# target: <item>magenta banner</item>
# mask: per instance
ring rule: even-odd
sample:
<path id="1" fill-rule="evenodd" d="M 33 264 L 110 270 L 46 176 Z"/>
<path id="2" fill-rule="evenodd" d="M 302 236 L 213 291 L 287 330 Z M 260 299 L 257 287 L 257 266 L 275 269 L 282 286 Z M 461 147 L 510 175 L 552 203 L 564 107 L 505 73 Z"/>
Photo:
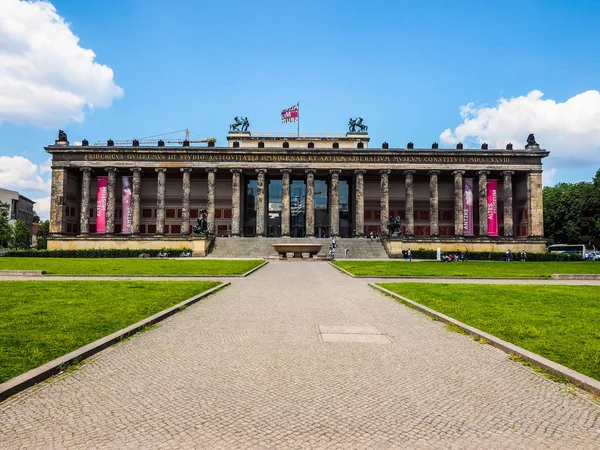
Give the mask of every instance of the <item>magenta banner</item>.
<path id="1" fill-rule="evenodd" d="M 281 115 L 282 123 L 286 123 L 297 122 L 299 121 L 299 104 L 297 104 L 287 109 L 282 110 Z"/>
<path id="2" fill-rule="evenodd" d="M 497 205 L 497 180 L 487 180 L 487 199 L 488 221 L 488 236 L 498 236 L 498 228 Z"/>
<path id="3" fill-rule="evenodd" d="M 463 221 L 464 235 L 473 235 L 474 232 L 473 227 L 473 178 L 464 178 L 463 197 Z"/>
<path id="4" fill-rule="evenodd" d="M 122 233 L 131 233 L 132 217 L 133 212 L 131 202 L 132 196 L 131 177 L 124 176 L 122 179 Z"/>
<path id="5" fill-rule="evenodd" d="M 96 233 L 106 233 L 106 216 L 107 196 L 108 176 L 98 176 L 97 201 L 96 228 Z"/>

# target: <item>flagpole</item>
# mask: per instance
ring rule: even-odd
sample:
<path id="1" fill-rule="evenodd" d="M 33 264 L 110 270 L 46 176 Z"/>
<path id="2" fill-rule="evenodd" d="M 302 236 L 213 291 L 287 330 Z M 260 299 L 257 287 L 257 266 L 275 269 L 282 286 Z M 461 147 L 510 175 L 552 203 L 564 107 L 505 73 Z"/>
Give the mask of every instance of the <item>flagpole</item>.
<path id="1" fill-rule="evenodd" d="M 297 103 L 298 107 L 298 120 L 297 131 L 297 135 L 298 139 L 300 137 L 299 128 L 299 102 Z"/>

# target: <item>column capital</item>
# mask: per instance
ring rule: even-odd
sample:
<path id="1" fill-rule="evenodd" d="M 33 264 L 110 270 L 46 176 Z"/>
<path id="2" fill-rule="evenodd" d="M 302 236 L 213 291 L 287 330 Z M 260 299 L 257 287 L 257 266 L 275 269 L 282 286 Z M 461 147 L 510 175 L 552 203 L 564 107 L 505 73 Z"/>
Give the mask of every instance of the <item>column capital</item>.
<path id="1" fill-rule="evenodd" d="M 206 168 L 205 171 L 211 173 L 215 173 L 217 172 L 217 168 L 213 167 L 211 168 Z"/>
<path id="2" fill-rule="evenodd" d="M 283 174 L 287 174 L 285 173 L 289 174 L 293 171 L 292 170 L 288 168 L 283 168 L 285 169 L 280 169 L 280 172 Z"/>
<path id="3" fill-rule="evenodd" d="M 416 172 L 416 170 L 404 170 L 403 174 L 406 175 L 414 175 Z"/>
<path id="4" fill-rule="evenodd" d="M 261 168 L 257 168 L 259 169 L 255 169 L 255 172 L 258 174 L 266 174 L 267 170 L 268 169 Z"/>
<path id="5" fill-rule="evenodd" d="M 89 173 L 93 170 L 91 169 L 93 168 L 85 166 L 87 167 L 80 167 L 80 171 Z"/>
<path id="6" fill-rule="evenodd" d="M 183 167 L 185 168 L 180 168 L 180 171 L 183 172 L 188 172 L 188 173 L 192 172 L 192 168 L 190 167 Z"/>
<path id="7" fill-rule="evenodd" d="M 388 175 L 392 172 L 391 171 L 390 169 L 383 169 L 378 172 L 382 175 Z"/>
<path id="8" fill-rule="evenodd" d="M 510 176 L 514 175 L 515 172 L 513 171 L 502 171 L 501 173 L 502 175 L 506 175 Z"/>
<path id="9" fill-rule="evenodd" d="M 427 172 L 429 173 L 427 174 L 432 175 L 438 175 L 442 172 L 439 170 L 431 170 Z"/>
<path id="10" fill-rule="evenodd" d="M 310 168 L 309 169 L 305 169 L 305 173 L 307 174 L 311 174 L 312 172 L 313 176 L 316 172 L 316 169 Z"/>
<path id="11" fill-rule="evenodd" d="M 341 173 L 341 169 L 330 169 L 330 174 L 339 174 Z"/>
<path id="12" fill-rule="evenodd" d="M 353 172 L 357 175 L 363 175 L 367 172 L 366 171 L 365 169 L 358 169 Z"/>
<path id="13" fill-rule="evenodd" d="M 455 170 L 451 173 L 454 175 L 464 175 L 465 173 L 465 171 L 463 170 Z"/>
<path id="14" fill-rule="evenodd" d="M 134 167 L 130 168 L 130 171 L 135 173 L 138 172 L 142 172 L 142 168 L 140 167 Z"/>
<path id="15" fill-rule="evenodd" d="M 234 174 L 238 174 L 242 173 L 242 169 L 240 168 L 234 168 L 230 169 L 230 172 Z"/>
<path id="16" fill-rule="evenodd" d="M 155 168 L 155 171 L 158 173 L 166 173 L 167 169 L 165 168 Z"/>
<path id="17" fill-rule="evenodd" d="M 110 173 L 111 172 L 116 172 L 117 170 L 117 168 L 115 167 L 106 167 L 105 170 L 106 171 Z"/>
<path id="18" fill-rule="evenodd" d="M 486 176 L 489 175 L 490 172 L 489 171 L 481 170 L 483 171 L 479 171 L 477 172 L 479 176 L 486 175 Z"/>

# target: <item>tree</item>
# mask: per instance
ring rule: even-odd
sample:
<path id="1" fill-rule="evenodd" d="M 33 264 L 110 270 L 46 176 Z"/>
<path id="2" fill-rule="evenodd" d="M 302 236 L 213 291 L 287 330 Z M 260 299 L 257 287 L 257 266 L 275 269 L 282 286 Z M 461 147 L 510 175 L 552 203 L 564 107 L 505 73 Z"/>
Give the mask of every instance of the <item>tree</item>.
<path id="1" fill-rule="evenodd" d="M 40 226 L 36 234 L 37 238 L 37 249 L 40 250 L 47 249 L 47 237 L 49 233 L 49 220 L 46 220 L 40 224 Z"/>
<path id="2" fill-rule="evenodd" d="M 11 247 L 18 250 L 25 250 L 31 248 L 31 232 L 24 221 L 18 219 L 15 223 L 13 227 L 11 243 Z"/>
<path id="3" fill-rule="evenodd" d="M 11 240 L 12 232 L 12 228 L 9 224 L 9 205 L 6 203 L 0 202 L 0 248 L 7 248 Z"/>
<path id="4" fill-rule="evenodd" d="M 552 187 L 545 187 L 543 191 L 544 211 L 544 229 L 549 245 L 555 243 L 578 244 L 585 244 L 586 246 L 600 248 L 600 169 L 592 182 L 566 183 L 560 183 Z"/>
<path id="5" fill-rule="evenodd" d="M 33 215 L 32 222 L 35 223 L 41 223 L 41 220 L 39 216 L 36 212 L 37 211 L 33 210 Z"/>

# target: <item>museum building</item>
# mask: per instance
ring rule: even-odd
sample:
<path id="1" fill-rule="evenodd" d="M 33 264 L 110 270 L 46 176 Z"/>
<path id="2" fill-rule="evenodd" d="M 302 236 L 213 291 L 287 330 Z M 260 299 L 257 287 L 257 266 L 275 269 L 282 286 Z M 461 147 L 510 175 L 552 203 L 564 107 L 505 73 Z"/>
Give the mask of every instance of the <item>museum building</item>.
<path id="1" fill-rule="evenodd" d="M 162 140 L 149 147 L 136 140 L 116 145 L 112 140 L 99 144 L 70 145 L 65 133 L 45 150 L 52 155 L 52 180 L 49 249 L 116 248 L 192 248 L 195 254 L 204 255 L 213 237 L 236 237 L 315 238 L 335 236 L 346 238 L 381 235 L 389 254 L 399 253 L 402 248 L 441 248 L 445 250 L 494 251 L 516 250 L 543 251 L 542 161 L 549 153 L 539 147 L 531 135 L 525 149 L 514 149 L 510 143 L 505 149 L 465 149 L 460 143 L 453 149 L 440 149 L 436 142 L 429 148 L 415 148 L 411 142 L 406 148 L 370 147 L 368 133 L 308 134 L 260 133 L 233 131 L 227 135 L 228 147 L 217 147 L 212 139 L 207 146 L 196 146 L 185 140 L 178 146 L 166 146 Z M 207 235 L 194 235 L 193 226 L 203 209 L 207 219 Z M 390 218 L 401 217 L 401 230 L 389 230 Z"/>

